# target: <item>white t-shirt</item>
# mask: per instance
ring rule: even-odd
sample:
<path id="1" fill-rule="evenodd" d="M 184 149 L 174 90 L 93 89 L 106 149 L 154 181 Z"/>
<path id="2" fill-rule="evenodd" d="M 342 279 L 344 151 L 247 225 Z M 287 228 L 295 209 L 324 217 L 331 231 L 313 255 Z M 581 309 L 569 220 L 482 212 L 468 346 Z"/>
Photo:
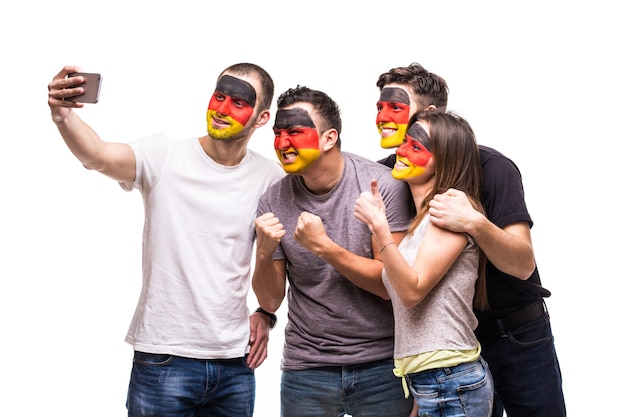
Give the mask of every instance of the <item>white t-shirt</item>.
<path id="1" fill-rule="evenodd" d="M 136 178 L 133 184 L 120 184 L 127 192 L 137 187 L 144 200 L 145 218 L 143 237 L 143 284 L 136 310 L 125 340 L 136 350 L 151 353 L 206 359 L 243 357 L 248 350 L 249 328 L 249 313 L 247 305 L 253 244 L 255 236 L 254 221 L 260 196 L 270 185 L 285 175 L 280 165 L 250 150 L 239 165 L 231 167 L 220 165 L 207 156 L 197 138 L 182 140 L 171 140 L 161 133 L 130 143 L 136 157 Z"/>

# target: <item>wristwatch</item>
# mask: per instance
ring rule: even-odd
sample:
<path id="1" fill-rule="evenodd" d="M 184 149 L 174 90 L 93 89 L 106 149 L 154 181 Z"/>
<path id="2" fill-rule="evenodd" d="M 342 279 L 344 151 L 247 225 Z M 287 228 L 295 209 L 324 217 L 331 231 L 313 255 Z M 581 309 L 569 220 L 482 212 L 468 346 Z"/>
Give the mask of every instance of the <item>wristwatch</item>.
<path id="1" fill-rule="evenodd" d="M 275 326 L 277 321 L 277 317 L 276 315 L 265 310 L 261 307 L 258 307 L 255 312 L 261 313 L 269 317 L 270 321 L 270 329 L 273 329 Z"/>

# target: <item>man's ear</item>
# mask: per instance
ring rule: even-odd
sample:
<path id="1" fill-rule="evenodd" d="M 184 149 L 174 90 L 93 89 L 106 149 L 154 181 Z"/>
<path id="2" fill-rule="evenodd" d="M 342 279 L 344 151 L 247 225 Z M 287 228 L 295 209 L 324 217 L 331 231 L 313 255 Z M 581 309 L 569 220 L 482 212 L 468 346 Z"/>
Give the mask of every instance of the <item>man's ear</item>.
<path id="1" fill-rule="evenodd" d="M 332 128 L 322 134 L 323 142 L 323 151 L 327 151 L 331 149 L 336 145 L 339 135 L 336 129 Z"/>
<path id="2" fill-rule="evenodd" d="M 254 126 L 255 128 L 259 128 L 267 124 L 270 119 L 270 114 L 269 110 L 264 110 L 263 109 L 257 117 L 257 118 L 256 122 Z"/>
<path id="3" fill-rule="evenodd" d="M 426 111 L 433 111 L 437 110 L 437 106 L 436 106 L 432 104 L 428 106 L 423 110 Z"/>

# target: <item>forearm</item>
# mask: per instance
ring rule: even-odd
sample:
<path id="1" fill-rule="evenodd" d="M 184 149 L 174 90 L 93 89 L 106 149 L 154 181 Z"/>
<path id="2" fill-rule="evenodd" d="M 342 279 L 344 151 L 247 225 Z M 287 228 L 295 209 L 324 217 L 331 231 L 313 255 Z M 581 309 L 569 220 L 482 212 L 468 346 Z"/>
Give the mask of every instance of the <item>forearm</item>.
<path id="1" fill-rule="evenodd" d="M 286 290 L 285 261 L 273 261 L 271 255 L 267 256 L 260 256 L 257 254 L 254 272 L 252 278 L 252 287 L 260 306 L 267 311 L 272 312 L 276 312 L 282 303 Z"/>
<path id="2" fill-rule="evenodd" d="M 491 222 L 484 216 L 480 215 L 469 225 L 467 231 L 476 241 L 491 263 L 499 270 L 522 280 L 526 280 L 531 275 L 535 268 L 535 263 L 534 252 L 531 241 L 529 228 L 526 223 L 518 223 L 507 226 L 502 229 Z"/>
<path id="3" fill-rule="evenodd" d="M 66 118 L 60 121 L 55 121 L 56 126 L 69 149 L 82 164 L 85 168 L 98 171 L 118 181 L 129 182 L 135 180 L 135 155 L 128 144 L 103 142 L 94 130 L 78 117 L 75 112 L 71 112 Z"/>
<path id="4" fill-rule="evenodd" d="M 102 151 L 103 143 L 99 137 L 76 113 L 72 111 L 67 117 L 59 121 L 55 121 L 57 128 L 69 149 L 82 164 L 88 169 L 97 169 L 99 160 L 98 156 Z"/>
<path id="5" fill-rule="evenodd" d="M 419 276 L 409 263 L 404 259 L 397 246 L 392 244 L 384 248 L 382 255 L 387 276 L 395 291 L 404 305 L 411 308 L 418 304 L 422 300 L 424 295 L 420 288 L 420 283 Z"/>
<path id="6" fill-rule="evenodd" d="M 316 251 L 316 255 L 327 262 L 355 285 L 384 299 L 388 299 L 389 296 L 382 282 L 382 275 L 383 263 L 378 259 L 365 257 L 357 255 L 347 250 L 329 239 L 327 244 L 322 246 Z"/>
<path id="7" fill-rule="evenodd" d="M 466 246 L 468 239 L 467 235 L 448 231 L 431 224 L 425 232 L 414 260 L 408 263 L 395 244 L 382 251 L 382 257 L 389 280 L 403 304 L 409 309 L 422 302 L 445 275 L 458 258 Z"/>

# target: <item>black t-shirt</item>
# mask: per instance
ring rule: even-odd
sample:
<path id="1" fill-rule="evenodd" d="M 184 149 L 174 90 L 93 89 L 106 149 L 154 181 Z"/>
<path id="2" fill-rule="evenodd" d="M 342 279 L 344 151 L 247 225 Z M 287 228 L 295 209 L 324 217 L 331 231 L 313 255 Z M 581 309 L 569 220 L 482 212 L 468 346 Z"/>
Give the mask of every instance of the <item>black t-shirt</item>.
<path id="1" fill-rule="evenodd" d="M 488 219 L 493 223 L 501 228 L 516 222 L 525 221 L 532 227 L 533 223 L 526 206 L 522 181 L 520 171 L 513 161 L 494 149 L 480 145 L 480 153 L 483 175 L 483 185 L 482 202 Z M 491 262 L 487 262 L 487 289 L 490 309 L 486 311 L 476 313 L 480 322 L 489 322 L 506 316 L 551 295 L 549 291 L 542 287 L 537 267 L 527 280 L 520 280 L 497 269 Z M 395 163 L 395 153 L 377 162 L 392 167 Z"/>

